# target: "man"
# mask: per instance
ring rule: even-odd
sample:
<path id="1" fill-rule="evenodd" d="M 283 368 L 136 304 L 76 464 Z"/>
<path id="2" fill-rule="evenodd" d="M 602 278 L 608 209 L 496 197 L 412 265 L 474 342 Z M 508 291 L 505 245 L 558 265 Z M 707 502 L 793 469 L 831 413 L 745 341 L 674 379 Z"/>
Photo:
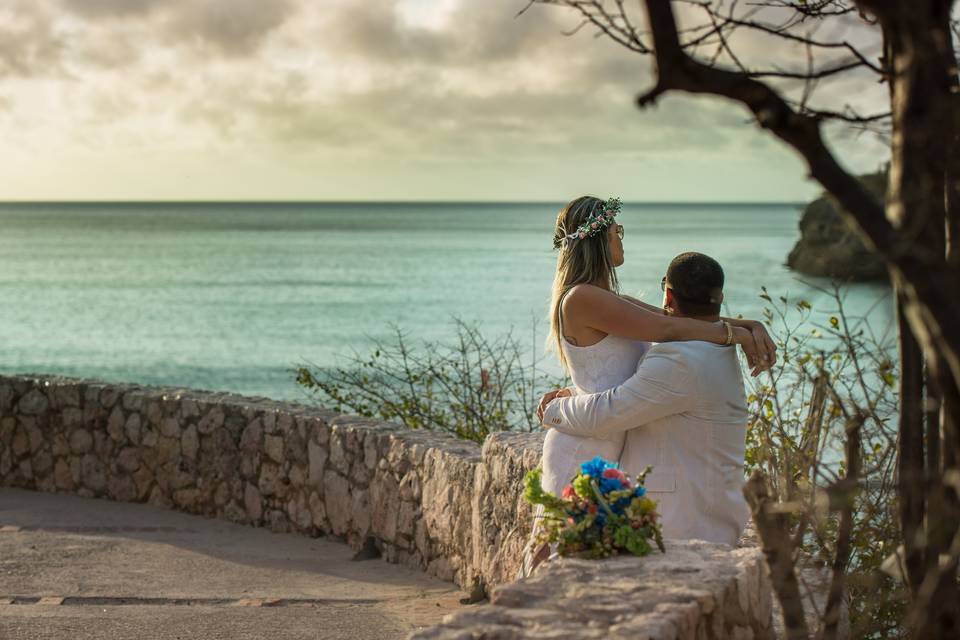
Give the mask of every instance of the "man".
<path id="1" fill-rule="evenodd" d="M 746 412 L 743 381 L 735 347 L 697 341 L 654 344 L 639 364 L 636 373 L 621 385 L 601 393 L 562 397 L 544 396 L 543 425 L 573 435 L 592 436 L 628 431 L 619 464 L 627 474 L 636 475 L 649 465 L 653 467 L 645 482 L 649 497 L 657 501 L 665 538 L 696 539 L 736 545 L 749 513 L 742 494 Z M 666 313 L 718 323 L 724 278 L 722 267 L 713 259 L 700 253 L 684 253 L 673 259 L 662 282 Z"/>

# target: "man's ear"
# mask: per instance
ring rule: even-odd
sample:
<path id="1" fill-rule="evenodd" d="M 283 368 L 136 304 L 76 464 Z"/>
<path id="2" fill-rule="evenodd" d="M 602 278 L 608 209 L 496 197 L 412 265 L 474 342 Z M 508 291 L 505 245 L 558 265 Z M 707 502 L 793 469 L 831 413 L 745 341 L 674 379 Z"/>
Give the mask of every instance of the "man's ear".
<path id="1" fill-rule="evenodd" d="M 675 308 L 674 297 L 671 288 L 666 288 L 664 295 L 664 307 L 667 312 L 671 314 L 675 312 Z"/>

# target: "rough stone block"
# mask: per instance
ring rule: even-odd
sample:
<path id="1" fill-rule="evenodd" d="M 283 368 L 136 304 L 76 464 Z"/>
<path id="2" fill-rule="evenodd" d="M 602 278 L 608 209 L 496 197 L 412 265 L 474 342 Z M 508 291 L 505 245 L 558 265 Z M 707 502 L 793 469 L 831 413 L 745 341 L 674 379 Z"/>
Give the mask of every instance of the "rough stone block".
<path id="1" fill-rule="evenodd" d="M 0 452 L 0 479 L 4 479 L 9 474 L 13 467 L 12 452 L 7 449 L 2 449 Z"/>
<path id="2" fill-rule="evenodd" d="M 371 528 L 372 534 L 382 540 L 393 542 L 397 536 L 398 511 L 400 506 L 399 489 L 393 476 L 388 472 L 378 472 L 370 486 L 371 512 Z M 409 530 L 409 535 L 413 535 L 413 531 Z M 401 527 L 401 532 L 406 533 Z"/>
<path id="3" fill-rule="evenodd" d="M 38 389 L 34 388 L 27 392 L 19 401 L 17 407 L 17 411 L 23 415 L 40 415 L 46 413 L 49 407 L 49 401 L 46 395 Z"/>
<path id="4" fill-rule="evenodd" d="M 283 454 L 286 460 L 293 462 L 300 463 L 307 461 L 308 454 L 304 439 L 300 435 L 294 425 L 285 434 Z"/>
<path id="5" fill-rule="evenodd" d="M 157 438 L 155 448 L 160 463 L 179 460 L 181 453 L 181 445 L 179 437 L 173 437 L 161 436 Z"/>
<path id="6" fill-rule="evenodd" d="M 198 429 L 199 433 L 206 435 L 222 427 L 225 419 L 225 414 L 221 407 L 216 406 L 211 409 L 203 416 L 198 423 Z"/>
<path id="7" fill-rule="evenodd" d="M 142 500 L 147 496 L 153 486 L 154 480 L 154 473 L 148 466 L 142 465 L 133 473 L 133 479 L 135 483 L 137 499 Z"/>
<path id="8" fill-rule="evenodd" d="M 28 454 L 30 450 L 29 438 L 25 429 L 20 424 L 15 428 L 11 448 L 14 455 L 19 458 Z"/>
<path id="9" fill-rule="evenodd" d="M 231 490 L 229 482 L 224 481 L 219 483 L 214 491 L 213 498 L 215 506 L 222 508 L 231 500 Z"/>
<path id="10" fill-rule="evenodd" d="M 350 462 L 346 450 L 344 431 L 340 428 L 334 428 L 330 434 L 329 449 L 329 462 L 335 470 L 344 475 L 348 475 L 350 468 Z"/>
<path id="11" fill-rule="evenodd" d="M 142 410 L 144 405 L 144 399 L 142 395 L 139 391 L 132 390 L 126 392 L 123 394 L 122 403 L 123 408 L 128 411 L 136 411 L 138 412 Z"/>
<path id="12" fill-rule="evenodd" d="M 8 417 L 0 418 L 0 444 L 9 446 L 13 438 L 16 425 L 15 417 Z"/>
<path id="13" fill-rule="evenodd" d="M 261 450 L 263 433 L 263 425 L 261 419 L 257 418 L 249 423 L 244 429 L 241 435 L 240 444 L 240 448 L 245 451 L 249 451 L 256 452 Z"/>
<path id="14" fill-rule="evenodd" d="M 133 480 L 130 476 L 123 475 L 111 477 L 108 482 L 107 493 L 111 499 L 124 502 L 129 502 L 135 500 L 137 496 L 136 486 Z"/>
<path id="15" fill-rule="evenodd" d="M 74 407 L 70 407 L 62 410 L 62 423 L 65 428 L 70 429 L 84 426 L 83 425 L 83 412 L 80 408 Z"/>
<path id="16" fill-rule="evenodd" d="M 318 529 L 323 531 L 327 531 L 326 511 L 323 501 L 315 491 L 311 491 L 308 500 L 312 521 L 313 525 Z"/>
<path id="17" fill-rule="evenodd" d="M 59 409 L 63 409 L 67 407 L 79 407 L 81 394 L 79 386 L 70 382 L 56 385 L 53 391 L 53 398 L 54 406 Z"/>
<path id="18" fill-rule="evenodd" d="M 180 404 L 181 418 L 188 419 L 200 416 L 199 404 L 194 400 L 184 398 Z"/>
<path id="19" fill-rule="evenodd" d="M 244 496 L 244 504 L 247 515 L 251 522 L 258 523 L 262 516 L 262 499 L 259 490 L 252 484 L 246 482 Z"/>
<path id="20" fill-rule="evenodd" d="M 115 387 L 106 387 L 99 393 L 99 402 L 104 408 L 109 409 L 113 407 L 118 402 L 121 393 L 119 389 Z"/>
<path id="21" fill-rule="evenodd" d="M 0 381 L 0 414 L 6 414 L 11 412 L 14 403 L 15 393 L 12 385 Z"/>
<path id="22" fill-rule="evenodd" d="M 167 417 L 160 420 L 160 434 L 169 438 L 181 438 L 181 426 L 179 420 L 174 417 Z"/>
<path id="23" fill-rule="evenodd" d="M 397 527 L 401 534 L 409 538 L 414 538 L 416 531 L 416 524 L 419 519 L 419 511 L 415 504 L 405 501 L 400 504 Z"/>
<path id="24" fill-rule="evenodd" d="M 181 449 L 184 456 L 189 459 L 196 461 L 199 447 L 199 442 L 197 428 L 193 425 L 189 425 L 183 432 L 181 439 Z"/>
<path id="25" fill-rule="evenodd" d="M 341 536 L 347 533 L 352 521 L 352 504 L 349 484 L 346 478 L 332 470 L 327 470 L 324 475 L 324 502 L 326 509 L 326 515 L 330 523 L 332 533 Z"/>
<path id="26" fill-rule="evenodd" d="M 113 440 L 119 442 L 123 440 L 125 435 L 124 427 L 126 422 L 126 418 L 120 406 L 115 406 L 111 412 L 107 421 L 107 432 Z"/>
<path id="27" fill-rule="evenodd" d="M 106 470 L 102 461 L 95 456 L 88 453 L 81 460 L 81 467 L 82 481 L 85 487 L 96 493 L 102 493 L 106 488 L 107 483 L 106 474 Z"/>
<path id="28" fill-rule="evenodd" d="M 156 401 L 147 403 L 146 412 L 146 417 L 147 421 L 151 426 L 159 428 L 163 417 L 162 409 L 160 403 Z"/>
<path id="29" fill-rule="evenodd" d="M 198 489 L 192 488 L 174 490 L 173 497 L 173 503 L 182 509 L 190 512 L 194 512 L 200 509 L 200 503 L 201 493 Z"/>
<path id="30" fill-rule="evenodd" d="M 371 519 L 369 493 L 366 489 L 353 488 L 351 492 L 352 510 L 352 518 L 353 522 L 355 539 L 359 542 L 365 540 L 370 531 Z"/>
<path id="31" fill-rule="evenodd" d="M 127 435 L 127 439 L 134 444 L 140 444 L 140 413 L 132 413 L 127 417 L 127 421 L 123 425 L 123 430 Z"/>
<path id="32" fill-rule="evenodd" d="M 290 521 L 293 524 L 301 531 L 306 531 L 310 530 L 312 523 L 312 516 L 308 504 L 307 499 L 302 492 L 299 492 L 287 502 L 287 514 Z"/>
<path id="33" fill-rule="evenodd" d="M 264 438 L 264 452 L 270 459 L 279 464 L 284 462 L 284 442 L 283 437 L 276 435 L 266 435 Z"/>
<path id="34" fill-rule="evenodd" d="M 31 461 L 34 473 L 39 477 L 46 476 L 53 467 L 54 461 L 53 456 L 46 451 L 41 451 L 36 453 L 32 456 Z"/>
<path id="35" fill-rule="evenodd" d="M 410 470 L 403 478 L 400 484 L 399 493 L 401 499 L 407 501 L 415 502 L 420 500 L 421 496 L 420 483 L 419 475 L 416 470 Z"/>
<path id="36" fill-rule="evenodd" d="M 285 493 L 285 489 L 284 484 L 281 479 L 280 467 L 273 463 L 264 461 L 261 465 L 258 487 L 263 496 L 269 496 L 275 495 L 282 498 Z"/>
<path id="37" fill-rule="evenodd" d="M 316 487 L 322 486 L 325 466 L 327 459 L 327 452 L 325 448 L 311 439 L 308 443 L 309 475 L 309 482 L 311 486 Z"/>
<path id="38" fill-rule="evenodd" d="M 268 518 L 270 530 L 275 533 L 287 533 L 290 529 L 290 523 L 285 513 L 280 510 L 271 510 L 268 514 Z"/>
<path id="39" fill-rule="evenodd" d="M 129 447 L 121 450 L 117 457 L 117 464 L 119 468 L 126 472 L 131 473 L 135 471 L 140 467 L 141 461 L 141 454 L 139 449 L 134 447 Z"/>
<path id="40" fill-rule="evenodd" d="M 69 463 L 62 458 L 57 460 L 54 466 L 54 481 L 57 488 L 66 491 L 73 489 L 74 485 Z"/>
<path id="41" fill-rule="evenodd" d="M 158 486 L 155 486 L 151 491 L 147 502 L 152 505 L 168 509 L 173 507 L 173 503 L 169 496 Z"/>
<path id="42" fill-rule="evenodd" d="M 298 489 L 303 488 L 307 483 L 308 472 L 306 466 L 301 464 L 293 464 L 290 468 L 289 475 L 288 473 L 291 487 Z"/>

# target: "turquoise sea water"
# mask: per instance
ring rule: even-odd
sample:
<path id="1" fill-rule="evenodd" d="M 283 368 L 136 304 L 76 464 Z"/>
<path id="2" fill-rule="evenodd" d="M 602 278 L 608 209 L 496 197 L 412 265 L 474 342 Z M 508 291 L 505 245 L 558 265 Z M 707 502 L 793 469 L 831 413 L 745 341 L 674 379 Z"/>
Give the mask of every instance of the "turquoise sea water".
<path id="1" fill-rule="evenodd" d="M 511 329 L 542 356 L 546 307 L 556 258 L 550 243 L 558 204 L 253 204 L 0 204 L 0 373 L 54 373 L 140 383 L 234 391 L 283 399 L 303 398 L 290 370 L 298 363 L 335 364 L 352 351 L 367 352 L 373 338 L 388 338 L 395 323 L 416 339 L 442 339 L 453 335 L 453 315 L 478 325 L 491 337 Z M 727 313 L 760 318 L 759 287 L 821 301 L 822 296 L 797 280 L 782 264 L 798 236 L 799 205 L 627 204 L 618 220 L 625 226 L 625 265 L 619 270 L 623 291 L 660 304 L 659 282 L 670 259 L 681 251 L 696 250 L 715 256 L 725 268 Z M 857 285 L 850 290 L 849 306 L 855 313 L 869 309 L 886 290 L 878 285 Z M 890 322 L 889 301 L 875 308 L 876 325 Z"/>

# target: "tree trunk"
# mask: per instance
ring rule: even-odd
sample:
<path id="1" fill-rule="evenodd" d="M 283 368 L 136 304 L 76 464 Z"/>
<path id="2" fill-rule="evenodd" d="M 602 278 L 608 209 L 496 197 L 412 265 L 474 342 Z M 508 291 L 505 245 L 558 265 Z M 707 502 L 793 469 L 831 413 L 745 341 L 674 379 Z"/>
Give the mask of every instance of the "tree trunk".
<path id="1" fill-rule="evenodd" d="M 906 581 L 914 598 L 923 580 L 925 536 L 924 527 L 925 508 L 924 457 L 923 369 L 921 350 L 907 323 L 903 310 L 904 301 L 898 295 L 899 353 L 901 371 L 899 387 L 900 408 L 898 474 L 899 511 L 905 551 Z"/>
<path id="2" fill-rule="evenodd" d="M 951 227 L 955 196 L 951 168 L 956 161 L 954 143 L 956 67 L 951 41 L 949 0 L 927 0 L 919 2 L 874 3 L 883 26 L 890 68 L 893 135 L 887 215 L 900 234 L 898 252 L 913 255 L 930 273 L 941 272 L 952 291 L 960 291 L 958 271 L 948 265 L 947 256 L 955 260 L 954 231 Z M 911 619 L 915 638 L 956 638 L 960 635 L 955 578 L 944 579 L 931 597 L 918 598 L 921 582 L 939 574 L 938 562 L 953 540 L 957 520 L 956 497 L 943 483 L 944 472 L 956 463 L 957 379 L 943 355 L 938 338 L 942 327 L 921 310 L 924 290 L 894 271 L 900 308 L 921 348 L 928 368 L 928 399 L 941 400 L 937 412 L 928 414 L 926 483 L 910 483 L 910 478 L 924 462 L 923 442 L 918 445 L 912 395 L 916 393 L 917 360 L 911 353 L 910 339 L 901 334 L 903 364 L 900 469 L 901 514 L 913 608 Z M 926 489 L 925 522 L 917 529 L 917 515 L 923 507 L 916 491 Z M 918 579 L 918 562 L 922 567 L 923 579 Z M 925 538 L 925 549 L 918 548 Z"/>

